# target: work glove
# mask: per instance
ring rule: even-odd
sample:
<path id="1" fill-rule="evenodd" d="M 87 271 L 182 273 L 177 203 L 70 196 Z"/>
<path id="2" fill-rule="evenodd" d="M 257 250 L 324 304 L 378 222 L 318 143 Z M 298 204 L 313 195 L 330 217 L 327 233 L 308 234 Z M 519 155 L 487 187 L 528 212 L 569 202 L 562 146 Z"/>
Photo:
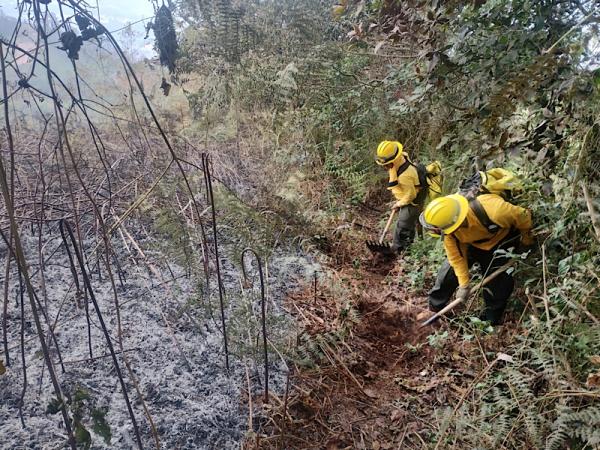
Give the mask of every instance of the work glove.
<path id="1" fill-rule="evenodd" d="M 534 240 L 533 235 L 529 229 L 528 231 L 522 232 L 521 235 L 521 245 L 524 247 L 529 247 L 533 246 Z"/>
<path id="2" fill-rule="evenodd" d="M 517 253 L 522 254 L 526 253 L 532 249 L 533 247 L 534 241 L 532 233 L 528 231 L 521 234 L 521 238 L 519 244 L 517 248 Z"/>
<path id="3" fill-rule="evenodd" d="M 405 206 L 401 201 L 397 201 L 393 203 L 392 208 L 392 209 L 397 210 Z"/>
<path id="4" fill-rule="evenodd" d="M 460 302 L 465 302 L 468 298 L 471 290 L 469 286 L 465 285 L 466 286 L 460 286 L 457 291 L 456 296 L 456 300 L 460 299 L 462 301 Z"/>

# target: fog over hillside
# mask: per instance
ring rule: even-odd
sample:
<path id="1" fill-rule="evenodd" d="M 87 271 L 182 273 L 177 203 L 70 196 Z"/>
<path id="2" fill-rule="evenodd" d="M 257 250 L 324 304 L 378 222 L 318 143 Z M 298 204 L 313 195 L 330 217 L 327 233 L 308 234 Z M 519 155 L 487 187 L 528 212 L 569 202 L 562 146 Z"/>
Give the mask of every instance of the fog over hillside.
<path id="1" fill-rule="evenodd" d="M 100 96 L 111 104 L 118 104 L 125 100 L 126 79 L 123 65 L 110 45 L 107 45 L 107 37 L 103 35 L 85 41 L 74 59 L 70 59 L 60 40 L 55 34 L 49 40 L 49 57 L 53 71 L 58 75 L 63 83 L 74 93 L 77 89 L 74 68 L 74 64 L 81 79 L 85 81 L 79 86 L 84 97 L 93 98 Z M 32 65 L 36 46 L 34 29 L 24 16 L 16 38 L 16 48 L 10 50 L 9 67 L 6 74 L 9 85 L 16 85 L 20 78 L 28 78 L 28 83 L 39 92 L 49 92 L 46 70 L 42 65 Z M 153 33 L 146 38 L 145 21 L 130 25 L 132 21 L 125 22 L 124 17 L 111 16 L 110 21 L 107 16 L 106 26 L 113 34 L 125 54 L 132 63 L 138 63 L 143 66 L 143 61 L 152 60 L 155 56 L 153 48 Z M 18 19 L 8 14 L 18 14 L 10 2 L 3 0 L 0 4 L 0 35 L 6 42 L 14 34 Z M 15 107 L 24 114 L 39 115 L 39 108 L 32 108 L 29 94 L 16 95 Z M 42 100 L 38 105 L 42 112 L 50 112 L 50 105 Z M 46 62 L 45 50 L 42 45 L 37 57 L 40 62 Z M 51 23 L 59 23 L 59 19 L 51 12 L 47 20 Z M 102 92 L 98 92 L 94 86 L 102 86 Z M 153 9 L 149 8 L 144 14 L 151 14 Z M 75 28 L 74 32 L 79 35 L 82 31 Z"/>

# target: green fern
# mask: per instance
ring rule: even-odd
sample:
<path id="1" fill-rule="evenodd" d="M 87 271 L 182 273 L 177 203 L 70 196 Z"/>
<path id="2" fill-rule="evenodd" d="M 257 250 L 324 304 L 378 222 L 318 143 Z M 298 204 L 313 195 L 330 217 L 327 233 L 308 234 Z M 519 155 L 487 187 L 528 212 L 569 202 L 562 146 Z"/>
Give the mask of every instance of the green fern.
<path id="1" fill-rule="evenodd" d="M 558 450 L 563 448 L 569 439 L 576 439 L 587 447 L 596 448 L 600 443 L 600 406 L 590 406 L 575 410 L 565 406 L 560 406 L 557 410 L 557 417 L 552 426 L 553 430 L 546 442 L 545 450 Z"/>
<path id="2" fill-rule="evenodd" d="M 341 187 L 350 193 L 350 199 L 351 203 L 356 204 L 364 199 L 368 188 L 369 174 L 369 168 L 361 159 L 354 156 L 352 150 L 340 149 L 341 150 L 328 149 L 325 153 L 325 162 L 324 166 L 326 173 L 337 179 L 335 190 L 340 188 L 339 184 L 341 183 Z"/>

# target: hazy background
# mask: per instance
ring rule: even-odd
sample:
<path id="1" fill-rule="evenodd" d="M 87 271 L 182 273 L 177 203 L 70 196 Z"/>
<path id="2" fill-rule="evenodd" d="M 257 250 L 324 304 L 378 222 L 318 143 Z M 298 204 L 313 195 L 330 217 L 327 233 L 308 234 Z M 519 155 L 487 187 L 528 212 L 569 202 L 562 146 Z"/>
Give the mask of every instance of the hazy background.
<path id="1" fill-rule="evenodd" d="M 118 31 L 114 34 L 118 40 L 133 47 L 129 50 L 136 52 L 136 57 L 151 57 L 155 55 L 152 47 L 154 35 L 151 31 L 149 39 L 143 40 L 146 33 L 145 29 L 147 22 L 152 20 L 154 13 L 154 8 L 150 0 L 98 0 L 99 9 L 101 22 L 112 32 L 127 26 L 130 22 L 133 34 L 128 36 L 122 31 Z M 0 16 L 18 17 L 17 0 L 0 0 Z M 52 2 L 48 5 L 51 12 L 58 13 L 58 8 L 56 2 Z M 95 6 L 96 2 L 92 0 L 88 4 Z M 98 17 L 97 10 L 93 9 L 95 17 Z M 7 30 L 3 29 L 1 34 L 6 34 Z"/>
<path id="2" fill-rule="evenodd" d="M 146 25 L 153 20 L 154 8 L 149 0 L 98 0 L 100 21 L 112 33 L 130 62 L 134 64 L 137 76 L 142 81 L 149 96 L 160 93 L 159 88 L 163 76 L 169 75 L 156 61 L 157 57 L 153 47 L 155 38 L 151 30 L 146 40 Z M 84 81 L 80 87 L 84 97 L 106 102 L 114 107 L 128 101 L 129 83 L 123 65 L 116 52 L 105 36 L 85 42 L 79 52 L 76 62 L 79 75 Z M 34 66 L 30 57 L 18 51 L 9 57 L 13 64 L 8 66 L 6 76 L 10 92 L 17 89 L 19 79 L 27 76 L 29 84 L 40 92 L 49 93 L 49 87 L 44 67 L 40 65 Z M 59 41 L 55 35 L 49 44 L 49 55 L 52 69 L 73 92 L 77 91 L 72 62 L 62 48 Z M 39 118 L 41 113 L 51 114 L 53 110 L 51 103 L 38 96 L 38 104 L 34 106 L 32 97 L 36 90 L 21 90 L 13 98 L 13 106 L 29 124 L 34 123 L 27 117 Z M 17 23 L 18 12 L 16 0 L 0 0 L 0 35 L 6 39 L 10 38 Z M 35 40 L 36 33 L 25 13 L 22 19 L 23 23 L 16 41 L 18 47 L 33 53 L 36 45 Z M 52 1 L 48 6 L 51 13 L 58 18 L 60 13 L 56 1 Z M 95 0 L 89 0 L 90 11 L 98 18 Z M 60 98 L 69 99 L 68 93 L 58 87 Z M 44 49 L 40 49 L 40 60 L 44 60 Z M 64 14 L 71 14 L 71 8 L 63 9 Z"/>

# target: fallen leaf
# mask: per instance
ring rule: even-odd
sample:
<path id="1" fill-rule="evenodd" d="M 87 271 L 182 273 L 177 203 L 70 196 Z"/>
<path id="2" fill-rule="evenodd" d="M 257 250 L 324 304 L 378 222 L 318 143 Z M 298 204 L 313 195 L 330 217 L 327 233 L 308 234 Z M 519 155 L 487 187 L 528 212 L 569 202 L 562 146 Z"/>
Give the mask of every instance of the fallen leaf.
<path id="1" fill-rule="evenodd" d="M 396 421 L 401 419 L 405 417 L 405 412 L 398 409 L 396 409 L 391 413 L 390 418 L 391 421 Z"/>
<path id="2" fill-rule="evenodd" d="M 367 388 L 368 389 L 364 389 L 364 393 L 369 397 L 374 398 L 378 398 L 379 396 L 374 390 Z"/>
<path id="3" fill-rule="evenodd" d="M 383 40 L 381 41 L 379 41 L 376 45 L 373 52 L 375 54 L 379 53 L 378 52 L 385 43 L 385 41 Z"/>
<path id="4" fill-rule="evenodd" d="M 379 442 L 377 441 L 373 441 L 372 445 L 372 449 L 375 450 L 380 450 L 381 446 Z"/>
<path id="5" fill-rule="evenodd" d="M 342 442 L 337 438 L 332 438 L 326 445 L 326 450 L 339 450 L 342 448 L 344 448 Z"/>
<path id="6" fill-rule="evenodd" d="M 365 378 L 370 379 L 374 379 L 380 376 L 380 373 L 377 371 L 368 371 L 364 376 Z"/>
<path id="7" fill-rule="evenodd" d="M 504 131 L 501 135 L 499 140 L 498 147 L 502 149 L 505 145 L 507 141 L 509 136 L 507 131 Z"/>
<path id="8" fill-rule="evenodd" d="M 514 361 L 514 360 L 511 356 L 504 353 L 499 352 L 498 354 L 497 352 L 497 359 L 500 360 L 511 363 L 515 362 Z"/>
<path id="9" fill-rule="evenodd" d="M 590 362 L 595 365 L 600 365 L 600 355 L 594 355 L 589 357 Z"/>
<path id="10" fill-rule="evenodd" d="M 436 147 L 436 150 L 440 150 L 442 148 L 449 142 L 450 138 L 451 137 L 447 135 L 443 135 L 440 141 Z"/>
<path id="11" fill-rule="evenodd" d="M 586 386 L 589 388 L 596 387 L 600 387 L 600 372 L 595 372 L 597 373 L 589 373 L 586 382 Z"/>

